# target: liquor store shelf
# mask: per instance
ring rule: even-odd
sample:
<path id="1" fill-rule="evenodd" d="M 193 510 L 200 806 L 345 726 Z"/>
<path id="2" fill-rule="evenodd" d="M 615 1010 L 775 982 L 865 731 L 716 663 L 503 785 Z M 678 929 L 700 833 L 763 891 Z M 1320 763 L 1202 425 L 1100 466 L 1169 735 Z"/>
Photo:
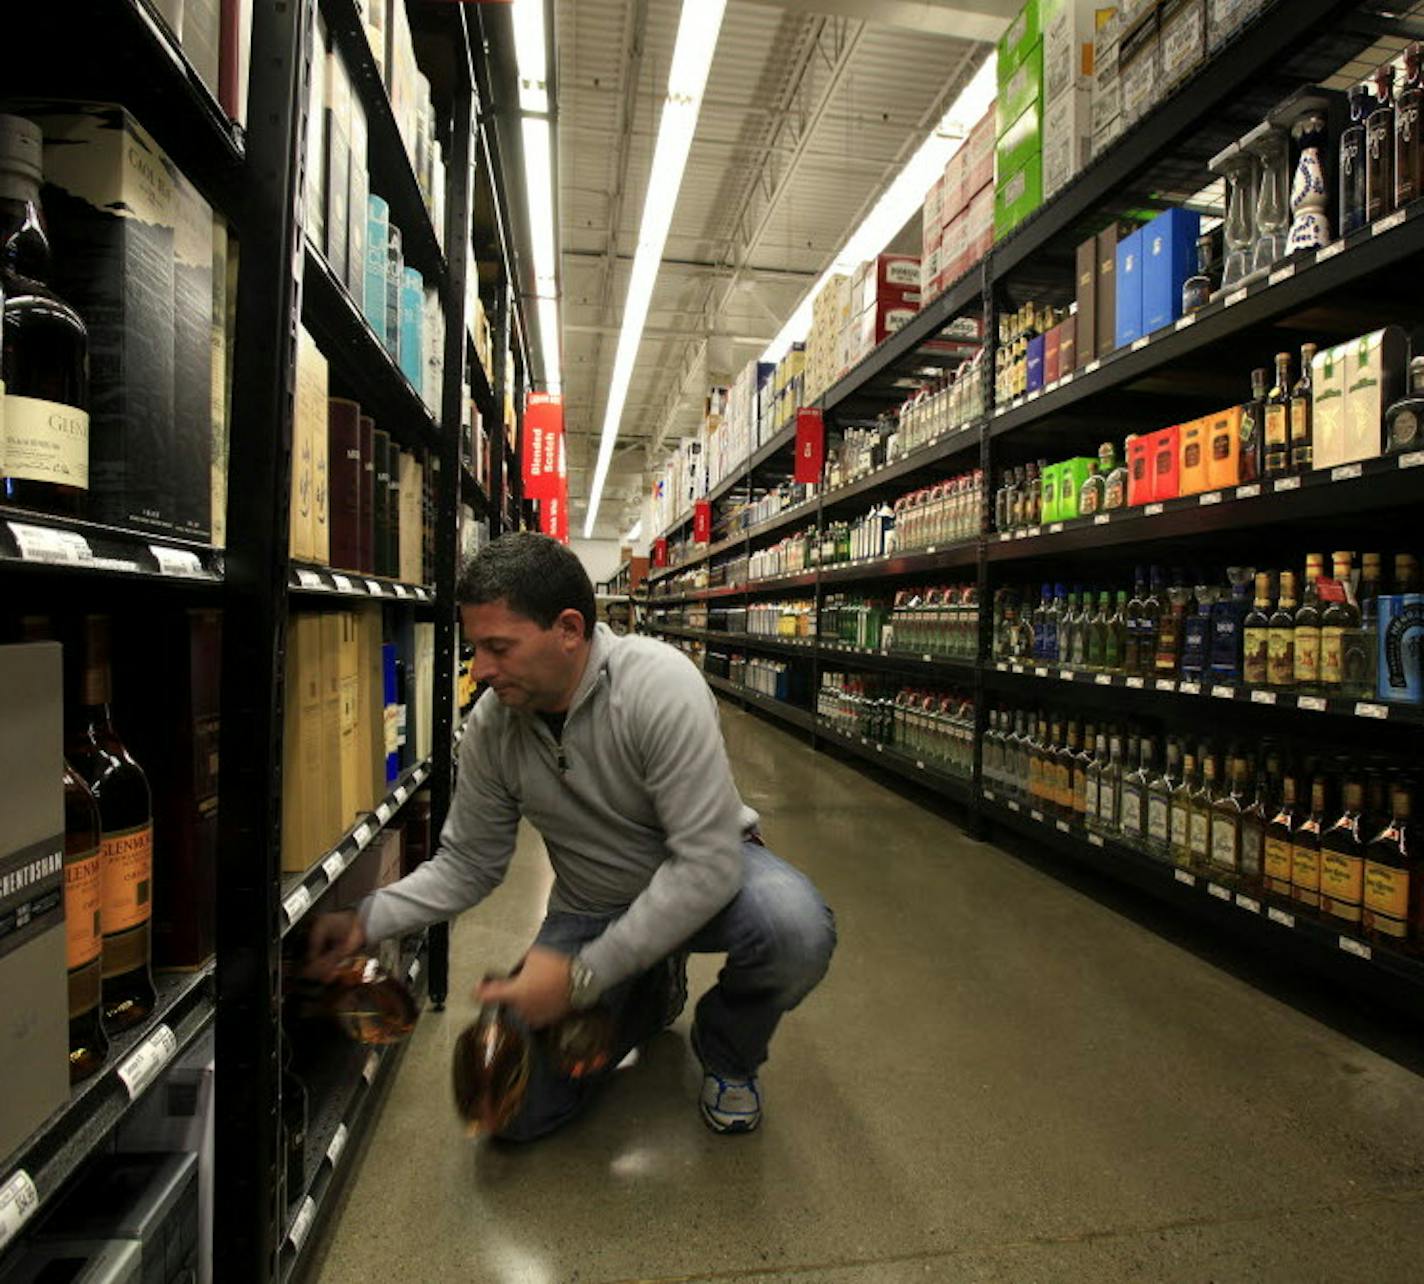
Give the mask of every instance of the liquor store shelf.
<path id="1" fill-rule="evenodd" d="M 844 734 L 822 719 L 816 719 L 817 736 L 873 763 L 877 766 L 909 781 L 924 786 L 945 797 L 961 803 L 968 803 L 972 793 L 969 780 L 940 771 L 934 766 L 884 744 L 867 738 Z"/>
<path id="2" fill-rule="evenodd" d="M 19 1221 L 9 1217 L 0 1222 L 0 1251 L 19 1226 L 41 1209 L 97 1150 L 162 1068 L 189 1047 L 214 1018 L 215 1006 L 212 966 L 196 972 L 155 976 L 157 1003 L 149 1018 L 133 1029 L 111 1037 L 107 1061 L 92 1077 L 74 1086 L 69 1099 L 33 1135 L 0 1163 L 0 1192 L 18 1191 Z"/>
<path id="3" fill-rule="evenodd" d="M 323 893 L 335 882 L 354 860 L 401 810 L 405 803 L 428 778 L 431 771 L 431 760 L 427 759 L 406 770 L 392 790 L 373 811 L 364 815 L 331 850 L 301 874 L 294 874 L 283 882 L 283 937 L 311 910 Z"/>
<path id="4" fill-rule="evenodd" d="M 704 678 L 714 690 L 742 699 L 792 725 L 807 731 L 812 730 L 817 722 L 815 716 L 807 710 L 712 674 L 704 674 Z"/>
<path id="5" fill-rule="evenodd" d="M 1242 892 L 1222 878 L 1189 871 L 1164 860 L 1155 860 L 1109 836 L 1089 832 L 1081 823 L 1053 815 L 1027 801 L 1001 795 L 994 787 L 983 787 L 980 796 L 980 812 L 993 821 L 1064 852 L 1154 894 L 1198 908 L 1215 908 L 1221 916 L 1251 915 L 1265 934 L 1277 928 L 1313 945 L 1335 960 L 1343 956 L 1363 967 L 1375 966 L 1415 986 L 1424 987 L 1424 963 L 1390 949 L 1378 947 L 1342 931 L 1297 904 L 1278 904 L 1256 892 Z"/>
<path id="6" fill-rule="evenodd" d="M 1142 699 L 1199 700 L 1239 708 L 1244 705 L 1285 710 L 1298 710 L 1314 717 L 1363 719 L 1372 723 L 1383 722 L 1399 723 L 1414 727 L 1424 726 L 1424 707 L 1369 699 L 1256 688 L 1230 682 L 1215 682 L 1208 676 L 1199 681 L 1162 677 L 1100 673 L 1052 664 L 993 661 L 986 665 L 990 685 L 1015 686 L 1024 683 L 1066 683 L 1140 694 Z"/>
<path id="7" fill-rule="evenodd" d="M 488 494 L 480 484 L 471 470 L 466 464 L 461 467 L 461 498 L 472 507 L 477 518 L 487 518 L 491 511 L 491 506 Z"/>
<path id="8" fill-rule="evenodd" d="M 343 571 L 315 564 L 294 562 L 290 567 L 289 592 L 364 600 L 379 599 L 409 602 L 415 604 L 434 603 L 434 590 L 427 586 L 404 583 L 382 577 L 372 577 L 353 571 Z"/>
<path id="9" fill-rule="evenodd" d="M 646 626 L 649 632 L 775 652 L 783 654 L 815 656 L 823 660 L 843 661 L 868 667 L 911 671 L 926 675 L 940 675 L 946 678 L 971 679 L 976 666 L 973 661 L 858 647 L 843 643 L 804 638 L 784 638 L 748 633 L 698 629 L 650 621 Z"/>
<path id="10" fill-rule="evenodd" d="M 319 1240 L 318 1229 L 333 1213 L 338 1193 L 361 1149 L 361 1141 L 372 1120 L 371 1106 L 394 1074 L 409 1040 L 390 1045 L 367 1048 L 338 1049 L 331 1065 L 308 1085 L 308 1120 L 305 1138 L 304 1182 L 301 1197 L 291 1209 L 282 1248 L 281 1280 L 286 1281 L 298 1278 L 298 1268 L 304 1266 L 303 1251 Z M 402 960 L 403 977 L 421 1002 L 422 996 L 417 986 L 426 973 L 420 950 Z"/>
<path id="11" fill-rule="evenodd" d="M 406 448 L 439 448 L 439 435 L 430 411 L 374 330 L 342 281 L 338 279 L 321 251 L 308 240 L 305 245 L 302 303 L 303 318 L 331 368 L 331 392 L 352 396 L 380 427 Z"/>
<path id="12" fill-rule="evenodd" d="M 209 545 L 184 541 L 156 533 L 150 534 L 0 505 L 0 570 L 22 570 L 28 573 L 82 574 L 208 588 L 220 584 L 224 576 L 223 551 Z"/>

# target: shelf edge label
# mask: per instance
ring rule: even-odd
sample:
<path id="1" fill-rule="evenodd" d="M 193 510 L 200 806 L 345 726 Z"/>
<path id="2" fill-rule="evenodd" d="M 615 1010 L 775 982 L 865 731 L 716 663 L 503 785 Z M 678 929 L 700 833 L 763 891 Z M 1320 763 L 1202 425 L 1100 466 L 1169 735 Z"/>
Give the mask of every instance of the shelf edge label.
<path id="1" fill-rule="evenodd" d="M 1342 252 L 1345 247 L 1345 242 L 1343 236 L 1333 243 L 1318 250 L 1315 257 L 1316 264 L 1328 261 Z"/>
<path id="2" fill-rule="evenodd" d="M 1424 451 L 1414 451 L 1398 455 L 1398 469 L 1404 469 L 1418 467 L 1424 464 Z"/>
<path id="3" fill-rule="evenodd" d="M 82 536 L 71 532 L 9 520 L 8 525 L 17 544 L 22 560 L 63 564 L 76 564 L 93 560 L 93 553 L 86 539 Z"/>
<path id="4" fill-rule="evenodd" d="M 1273 705 L 1277 704 L 1277 695 L 1274 691 L 1254 689 L 1251 692 L 1251 701 L 1256 704 Z"/>
<path id="5" fill-rule="evenodd" d="M 1362 467 L 1359 462 L 1336 466 L 1332 468 L 1330 476 L 1332 482 L 1359 478 L 1362 474 Z"/>
<path id="6" fill-rule="evenodd" d="M 177 1052 L 177 1040 L 175 1034 L 167 1024 L 160 1023 L 149 1035 L 117 1068 L 117 1075 L 125 1085 L 131 1102 L 138 1097 Z"/>
<path id="7" fill-rule="evenodd" d="M 1144 516 L 1153 516 L 1160 515 L 1164 510 L 1163 503 L 1155 502 L 1146 505 L 1143 510 Z"/>
<path id="8" fill-rule="evenodd" d="M 1209 881 L 1207 885 L 1208 894 L 1219 900 L 1230 902 L 1232 898 L 1230 891 L 1225 887 Z"/>
<path id="9" fill-rule="evenodd" d="M 1174 877 L 1176 881 L 1186 886 L 1192 887 L 1196 887 L 1196 880 L 1194 876 L 1186 871 L 1181 869 L 1174 869 Z"/>
<path id="10" fill-rule="evenodd" d="M 1094 680 L 1096 685 L 1110 686 L 1113 685 L 1113 679 L 1111 675 L 1107 674 L 1096 674 Z"/>
<path id="11" fill-rule="evenodd" d="M 1105 846 L 1104 840 L 1100 835 L 1090 832 L 1087 836 L 1088 842 L 1095 847 L 1102 848 Z"/>
<path id="12" fill-rule="evenodd" d="M 1282 926 L 1289 928 L 1295 928 L 1295 919 L 1293 915 L 1270 905 L 1267 909 L 1267 915 L 1270 920 Z"/>
<path id="13" fill-rule="evenodd" d="M 1193 325 L 1197 319 L 1197 314 L 1193 312 L 1185 315 L 1177 319 L 1174 325 L 1175 330 L 1180 331 Z"/>
<path id="14" fill-rule="evenodd" d="M 1044 818 L 1044 814 L 1040 811 L 1036 809 L 1030 809 L 1030 817 L 1037 822 L 1043 822 Z"/>
<path id="15" fill-rule="evenodd" d="M 1210 694 L 1213 698 L 1230 699 L 1235 699 L 1236 691 L 1234 687 L 1218 684 L 1212 686 Z"/>
<path id="16" fill-rule="evenodd" d="M 1225 296 L 1223 300 L 1223 307 L 1228 309 L 1245 300 L 1248 294 L 1248 288 L 1242 287 Z"/>
<path id="17" fill-rule="evenodd" d="M 283 909 L 288 921 L 289 926 L 297 921 L 307 912 L 312 902 L 312 898 L 308 889 L 303 884 L 283 902 Z"/>
<path id="18" fill-rule="evenodd" d="M 1272 272 L 1267 279 L 1268 285 L 1273 286 L 1277 285 L 1293 277 L 1295 273 L 1295 267 L 1292 263 Z"/>
<path id="19" fill-rule="evenodd" d="M 361 1076 L 368 1086 L 373 1083 L 380 1060 L 380 1054 L 373 1050 L 367 1057 Z"/>
<path id="20" fill-rule="evenodd" d="M 299 584 L 302 588 L 312 590 L 321 590 L 327 587 L 315 571 L 304 568 L 297 568 L 297 576 Z"/>
<path id="21" fill-rule="evenodd" d="M 1387 706 L 1370 702 L 1361 701 L 1356 703 L 1354 711 L 1355 716 L 1383 720 L 1389 719 L 1389 710 Z"/>
<path id="22" fill-rule="evenodd" d="M 316 1211 L 316 1205 L 312 1196 L 308 1195 L 304 1199 L 292 1224 L 289 1237 L 295 1249 L 300 1251 L 315 1219 Z"/>
<path id="23" fill-rule="evenodd" d="M 197 554 L 191 550 L 173 549 L 161 545 L 149 544 L 149 549 L 157 562 L 161 575 L 185 578 L 201 578 L 204 574 L 202 564 Z"/>
<path id="24" fill-rule="evenodd" d="M 1378 236 L 1397 228 L 1405 222 L 1407 215 L 1407 210 L 1401 209 L 1386 217 L 1378 220 L 1372 225 L 1372 236 Z"/>
<path id="25" fill-rule="evenodd" d="M 19 1168 L 0 1188 L 0 1250 L 4 1249 L 34 1213 L 39 1203 L 38 1193 L 33 1181 L 25 1170 Z"/>
<path id="26" fill-rule="evenodd" d="M 1236 906 L 1248 912 L 1259 914 L 1261 909 L 1260 902 L 1241 893 L 1237 893 L 1234 898 Z"/>
<path id="27" fill-rule="evenodd" d="M 336 588 L 342 592 L 349 593 L 353 591 L 353 585 L 351 580 L 344 574 L 332 572 L 332 581 Z"/>
<path id="28" fill-rule="evenodd" d="M 1316 712 L 1324 712 L 1327 708 L 1327 703 L 1325 699 L 1313 696 L 1302 695 L 1297 697 L 1297 705 L 1299 709 Z"/>
<path id="29" fill-rule="evenodd" d="M 1279 493 L 1290 491 L 1298 490 L 1301 484 L 1301 480 L 1299 476 L 1276 479 L 1273 485 L 1273 493 Z"/>
<path id="30" fill-rule="evenodd" d="M 349 1133 L 346 1123 L 344 1121 L 339 1124 L 326 1152 L 326 1158 L 333 1168 L 337 1165 L 346 1145 Z"/>
<path id="31" fill-rule="evenodd" d="M 1342 951 L 1368 961 L 1372 959 L 1372 950 L 1370 946 L 1347 936 L 1342 935 L 1338 937 L 1338 948 Z"/>
<path id="32" fill-rule="evenodd" d="M 1199 495 L 1198 502 L 1200 507 L 1211 506 L 1221 503 L 1222 499 L 1222 492 L 1218 490 L 1203 493 Z"/>
<path id="33" fill-rule="evenodd" d="M 383 593 L 381 585 L 376 581 L 368 578 L 365 582 L 367 592 L 373 597 L 382 597 Z"/>
<path id="34" fill-rule="evenodd" d="M 331 853 L 322 863 L 322 869 L 329 883 L 334 883 L 346 867 L 345 855 L 339 850 Z"/>
<path id="35" fill-rule="evenodd" d="M 1130 676 L 1125 678 L 1124 685 L 1129 688 L 1138 689 L 1143 689 L 1145 684 L 1144 679 L 1138 676 Z"/>
<path id="36" fill-rule="evenodd" d="M 1257 497 L 1261 494 L 1261 489 L 1259 483 L 1250 483 L 1236 487 L 1234 493 L 1237 500 Z"/>
<path id="37" fill-rule="evenodd" d="M 1071 832 L 1071 828 L 1067 821 L 1060 819 L 1056 821 L 1056 828 L 1061 832 L 1066 834 Z"/>
<path id="38" fill-rule="evenodd" d="M 1147 347 L 1150 342 L 1150 336 L 1145 335 L 1132 342 L 1130 350 L 1134 352 L 1139 351 Z"/>
<path id="39" fill-rule="evenodd" d="M 1106 513 L 1095 514 L 1093 521 L 1094 526 L 1104 526 L 1111 523 L 1111 515 Z"/>

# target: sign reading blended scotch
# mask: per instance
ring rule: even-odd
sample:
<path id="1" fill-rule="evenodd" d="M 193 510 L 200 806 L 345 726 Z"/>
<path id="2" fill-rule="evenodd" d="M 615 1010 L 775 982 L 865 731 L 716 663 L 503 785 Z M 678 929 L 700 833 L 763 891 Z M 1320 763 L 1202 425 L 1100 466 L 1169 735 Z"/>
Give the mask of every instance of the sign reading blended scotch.
<path id="1" fill-rule="evenodd" d="M 560 487 L 562 444 L 564 425 L 562 394 L 532 392 L 527 394 L 523 431 L 522 464 L 523 495 L 526 499 L 549 500 L 558 496 Z"/>

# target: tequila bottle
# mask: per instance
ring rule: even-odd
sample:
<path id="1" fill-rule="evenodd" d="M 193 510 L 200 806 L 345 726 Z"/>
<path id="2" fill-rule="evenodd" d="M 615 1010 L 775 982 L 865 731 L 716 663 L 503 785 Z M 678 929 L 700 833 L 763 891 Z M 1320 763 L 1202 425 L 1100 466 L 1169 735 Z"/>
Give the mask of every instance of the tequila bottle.
<path id="1" fill-rule="evenodd" d="M 1162 771 L 1150 780 L 1147 787 L 1145 849 L 1150 855 L 1163 860 L 1170 859 L 1171 839 L 1171 806 L 1173 793 L 1178 783 L 1178 773 L 1180 769 L 1180 745 L 1175 737 L 1168 737 L 1165 752 L 1165 764 Z"/>
<path id="2" fill-rule="evenodd" d="M 1168 603 L 1160 618 L 1154 670 L 1157 677 L 1171 678 L 1177 675 L 1181 657 L 1186 621 L 1192 605 L 1191 590 L 1185 583 L 1183 572 L 1179 568 L 1174 574 L 1172 584 L 1166 589 Z"/>
<path id="3" fill-rule="evenodd" d="M 1267 894 L 1283 900 L 1290 899 L 1292 886 L 1292 847 L 1297 820 L 1297 777 L 1293 771 L 1286 771 L 1282 779 L 1280 801 L 1267 826 L 1264 842 L 1263 889 Z"/>
<path id="4" fill-rule="evenodd" d="M 1323 554 L 1311 553 L 1306 556 L 1305 581 L 1302 602 L 1295 615 L 1294 626 L 1294 676 L 1296 688 L 1303 691 L 1314 691 L 1318 685 L 1320 672 L 1321 621 L 1317 590 L 1317 582 L 1323 573 Z"/>
<path id="5" fill-rule="evenodd" d="M 1351 125 L 1342 132 L 1339 147 L 1339 206 L 1340 232 L 1343 237 L 1363 226 L 1366 220 L 1366 121 L 1375 106 L 1367 84 L 1353 86 L 1349 92 Z"/>
<path id="6" fill-rule="evenodd" d="M 1369 838 L 1362 832 L 1364 804 L 1364 785 L 1358 774 L 1346 775 L 1343 786 L 1341 814 L 1320 837 L 1320 908 L 1323 915 L 1348 931 L 1360 931 L 1362 914 L 1365 845 Z"/>
<path id="7" fill-rule="evenodd" d="M 1089 622 L 1086 655 L 1086 664 L 1089 669 L 1102 670 L 1105 666 L 1110 615 L 1109 606 L 1109 594 L 1104 591 L 1099 593 L 1097 609 Z"/>
<path id="8" fill-rule="evenodd" d="M 1342 695 L 1354 698 L 1375 698 L 1378 693 L 1378 601 L 1382 576 L 1382 561 L 1379 553 L 1363 553 L 1362 570 L 1357 597 L 1359 625 L 1347 625 L 1341 635 Z"/>
<path id="9" fill-rule="evenodd" d="M 1094 756 L 1086 768 L 1084 798 L 1084 819 L 1086 827 L 1092 832 L 1104 833 L 1101 808 L 1104 775 L 1108 760 L 1107 733 L 1100 733 L 1096 735 Z"/>
<path id="10" fill-rule="evenodd" d="M 1261 475 L 1263 463 L 1263 447 L 1265 432 L 1265 412 L 1267 393 L 1267 371 L 1263 368 L 1256 368 L 1251 373 L 1251 399 L 1243 406 L 1239 432 L 1238 475 L 1242 483 L 1254 481 Z"/>
<path id="11" fill-rule="evenodd" d="M 1301 347 L 1301 374 L 1291 390 L 1289 408 L 1290 434 L 1290 469 L 1297 472 L 1308 471 L 1313 467 L 1313 394 L 1312 363 L 1317 351 L 1317 345 L 1308 342 Z"/>
<path id="12" fill-rule="evenodd" d="M 1260 894 L 1264 873 L 1264 853 L 1266 830 L 1274 799 L 1273 782 L 1279 771 L 1279 757 L 1267 751 L 1256 776 L 1254 793 L 1241 818 L 1240 859 L 1240 881 L 1243 889 L 1253 894 Z"/>
<path id="13" fill-rule="evenodd" d="M 1418 948 L 1421 922 L 1424 922 L 1424 883 L 1419 866 L 1418 835 L 1413 823 L 1414 793 L 1405 779 L 1397 779 L 1390 784 L 1391 819 L 1371 841 L 1366 851 L 1363 922 L 1366 933 L 1374 942 L 1412 951 Z"/>
<path id="14" fill-rule="evenodd" d="M 1182 868 L 1189 868 L 1191 864 L 1190 826 L 1191 816 L 1191 798 L 1197 786 L 1197 758 L 1191 751 L 1184 751 L 1183 773 L 1172 789 L 1169 817 L 1169 851 L 1173 863 Z"/>
<path id="15" fill-rule="evenodd" d="M 1211 840 L 1210 833 L 1212 809 L 1216 794 L 1216 758 L 1208 746 L 1203 745 L 1200 756 L 1202 765 L 1200 785 L 1193 793 L 1190 800 L 1190 824 L 1189 839 L 1191 868 L 1204 874 L 1209 869 Z"/>
<path id="16" fill-rule="evenodd" d="M 1258 572 L 1255 577 L 1255 596 L 1252 607 L 1242 622 L 1243 642 L 1242 674 L 1244 682 L 1250 687 L 1263 687 L 1267 684 L 1269 665 L 1270 607 L 1270 575 L 1266 572 Z"/>
<path id="17" fill-rule="evenodd" d="M 1421 47 L 1418 42 L 1408 45 L 1404 52 L 1404 82 L 1396 100 L 1394 144 L 1395 207 L 1401 209 L 1421 193 L 1420 106 L 1424 91 L 1424 80 L 1421 76 Z"/>
<path id="18" fill-rule="evenodd" d="M 1295 680 L 1294 640 L 1295 636 L 1295 578 L 1292 572 L 1282 572 L 1279 602 L 1269 621 L 1268 642 L 1267 682 L 1270 687 L 1279 690 L 1293 689 Z"/>
<path id="19" fill-rule="evenodd" d="M 1121 735 L 1110 736 L 1109 749 L 1109 760 L 1100 780 L 1099 803 L 1099 818 L 1102 833 L 1114 836 L 1120 834 L 1120 824 L 1123 776 L 1123 753 Z"/>
<path id="20" fill-rule="evenodd" d="M 1150 736 L 1142 736 L 1139 745 L 1138 762 L 1133 770 L 1124 775 L 1121 791 L 1120 816 L 1120 827 L 1124 841 L 1139 850 L 1147 850 L 1147 805 L 1148 789 L 1153 777 L 1153 742 Z"/>
<path id="21" fill-rule="evenodd" d="M 1086 823 L 1088 800 L 1088 774 L 1090 769 L 1097 740 L 1094 727 L 1091 723 L 1086 725 L 1081 747 L 1075 755 L 1073 766 L 1073 806 L 1074 818 L 1080 823 Z"/>
<path id="22" fill-rule="evenodd" d="M 1070 721 L 1067 728 L 1066 738 L 1060 745 L 1056 754 L 1056 772 L 1057 786 L 1056 809 L 1061 818 L 1072 819 L 1075 814 L 1074 776 L 1077 759 L 1080 734 L 1079 724 L 1075 721 Z"/>
<path id="23" fill-rule="evenodd" d="M 1318 770 L 1312 778 L 1309 814 L 1296 826 L 1292 841 L 1292 853 L 1291 894 L 1294 902 L 1314 910 L 1320 906 L 1321 836 L 1327 823 L 1328 783 L 1324 773 Z"/>
<path id="24" fill-rule="evenodd" d="M 1138 566 L 1135 571 L 1133 592 L 1126 602 L 1124 613 L 1124 646 L 1122 668 L 1126 675 L 1138 675 L 1143 672 L 1139 659 L 1143 604 L 1147 596 L 1145 568 Z"/>
<path id="25" fill-rule="evenodd" d="M 1232 755 L 1230 762 L 1229 785 L 1214 802 L 1211 819 L 1210 863 L 1213 875 L 1219 880 L 1234 886 L 1240 873 L 1243 819 L 1248 806 L 1248 763 L 1244 754 L 1237 752 Z"/>
<path id="26" fill-rule="evenodd" d="M 1127 630 L 1126 616 L 1127 602 L 1127 592 L 1124 590 L 1117 592 L 1114 612 L 1108 619 L 1104 639 L 1103 670 L 1115 673 L 1121 673 L 1124 665 Z"/>
<path id="27" fill-rule="evenodd" d="M 1393 169 L 1394 147 L 1394 67 L 1390 64 L 1382 64 L 1374 75 L 1374 106 L 1366 121 L 1365 148 L 1365 188 L 1366 220 L 1372 222 L 1391 213 L 1394 208 L 1395 187 Z"/>
<path id="28" fill-rule="evenodd" d="M 1264 476 L 1269 477 L 1281 476 L 1290 471 L 1290 353 L 1277 353 L 1275 359 L 1275 381 L 1270 390 L 1265 407 Z"/>
<path id="29" fill-rule="evenodd" d="M 1351 599 L 1352 552 L 1345 551 L 1332 553 L 1334 575 L 1331 581 L 1318 584 L 1318 594 L 1327 601 L 1321 616 L 1321 645 L 1320 678 L 1322 687 L 1331 692 L 1341 693 L 1344 683 L 1344 643 L 1347 632 L 1358 629 L 1361 623 L 1360 612 Z"/>

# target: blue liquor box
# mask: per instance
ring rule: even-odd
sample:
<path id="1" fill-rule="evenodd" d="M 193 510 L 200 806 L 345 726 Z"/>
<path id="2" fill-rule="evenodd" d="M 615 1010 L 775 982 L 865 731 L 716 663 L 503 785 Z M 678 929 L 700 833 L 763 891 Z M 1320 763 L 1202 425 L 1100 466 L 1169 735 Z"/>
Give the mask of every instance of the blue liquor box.
<path id="1" fill-rule="evenodd" d="M 1196 243 L 1200 233 L 1200 218 L 1197 213 L 1179 209 L 1170 209 L 1161 214 L 1142 230 L 1142 333 L 1147 334 L 1172 323 L 1181 315 L 1183 285 L 1194 274 L 1196 263 Z"/>
<path id="2" fill-rule="evenodd" d="M 1138 229 L 1119 242 L 1116 248 L 1115 314 L 1116 318 L 1115 346 L 1119 348 L 1127 347 L 1143 335 L 1143 229 Z"/>

